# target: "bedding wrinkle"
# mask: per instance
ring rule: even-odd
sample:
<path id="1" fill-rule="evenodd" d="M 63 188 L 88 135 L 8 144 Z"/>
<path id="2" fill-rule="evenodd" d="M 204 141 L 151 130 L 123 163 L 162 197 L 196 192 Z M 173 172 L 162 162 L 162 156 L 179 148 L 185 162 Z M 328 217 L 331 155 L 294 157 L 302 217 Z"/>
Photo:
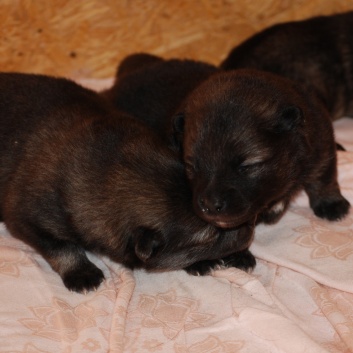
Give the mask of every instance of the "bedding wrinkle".
<path id="1" fill-rule="evenodd" d="M 119 278 L 114 278 L 114 284 L 117 284 L 116 293 L 117 294 L 112 317 L 112 321 L 109 341 L 110 353 L 121 353 L 125 351 L 124 348 L 126 334 L 125 331 L 128 307 L 135 287 L 135 280 L 132 271 L 124 269 L 118 272 Z"/>
<path id="2" fill-rule="evenodd" d="M 332 325 L 332 329 L 336 331 L 337 334 L 345 344 L 347 348 L 353 347 L 353 335 L 352 337 L 353 327 L 352 319 L 353 317 L 353 295 L 348 293 L 342 293 L 333 289 L 318 285 L 312 289 L 312 295 L 314 299 L 318 304 L 321 309 L 322 313 Z"/>
<path id="3" fill-rule="evenodd" d="M 289 320 L 276 314 L 266 312 L 251 308 L 247 308 L 242 313 L 238 319 L 255 335 L 260 338 L 273 349 L 275 349 L 279 352 L 304 353 L 304 352 L 317 353 L 330 353 L 323 349 L 306 335 L 299 327 Z"/>

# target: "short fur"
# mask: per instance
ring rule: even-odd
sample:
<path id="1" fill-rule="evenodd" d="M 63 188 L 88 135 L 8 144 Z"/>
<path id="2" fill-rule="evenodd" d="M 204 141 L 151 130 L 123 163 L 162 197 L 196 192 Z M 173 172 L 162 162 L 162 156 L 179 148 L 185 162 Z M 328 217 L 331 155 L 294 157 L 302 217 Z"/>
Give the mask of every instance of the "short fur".
<path id="1" fill-rule="evenodd" d="M 258 219 L 270 224 L 277 221 L 285 211 L 292 197 L 304 187 L 309 196 L 311 206 L 317 216 L 331 220 L 336 220 L 346 216 L 350 205 L 340 192 L 336 175 L 336 156 L 332 125 L 327 111 L 318 97 L 304 91 L 292 81 L 256 70 L 240 70 L 236 72 L 219 72 L 205 73 L 203 80 L 195 83 L 193 89 L 188 89 L 182 82 L 192 80 L 188 65 L 183 60 L 174 60 L 172 65 L 168 61 L 158 60 L 157 64 L 143 63 L 143 57 L 139 55 L 139 60 L 133 59 L 133 63 L 139 62 L 141 69 L 136 69 L 136 65 L 131 65 L 133 74 L 129 75 L 128 65 L 123 66 L 124 76 L 116 81 L 109 98 L 114 101 L 117 107 L 140 115 L 141 119 L 152 121 L 154 126 L 167 122 L 172 127 L 174 139 L 180 142 L 193 192 L 194 209 L 201 218 L 218 226 L 226 228 L 239 225 L 259 213 Z M 173 84 L 178 83 L 184 94 L 176 94 L 167 80 L 161 80 L 167 75 L 174 78 Z M 122 103 L 124 95 L 122 87 L 130 91 L 132 99 L 125 107 Z M 141 87 L 154 93 L 148 97 L 138 92 Z M 154 79 L 158 84 L 158 90 L 154 89 Z M 139 106 L 155 108 L 139 110 Z M 202 63 L 198 70 L 205 69 Z"/>
<path id="2" fill-rule="evenodd" d="M 309 197 L 311 206 L 317 216 L 331 220 L 341 219 L 348 212 L 349 204 L 340 192 L 336 176 L 336 152 L 331 121 L 326 110 L 319 101 L 305 93 L 292 81 L 269 73 L 253 70 L 235 70 L 214 75 L 200 85 L 188 97 L 184 106 L 185 120 L 183 146 L 187 173 L 192 184 L 194 208 L 201 218 L 218 226 L 226 228 L 240 224 L 256 214 L 261 214 L 259 219 L 269 223 L 274 222 L 282 215 L 293 196 L 300 190 L 304 188 Z"/>
<path id="3" fill-rule="evenodd" d="M 202 82 L 208 78 L 213 74 L 219 71 L 215 66 L 200 61 L 174 59 L 168 60 L 149 54 L 142 53 L 128 56 L 121 62 L 118 68 L 116 82 L 111 89 L 107 90 L 102 94 L 120 110 L 128 113 L 139 119 L 144 121 L 157 131 L 164 138 L 169 137 L 173 137 L 172 124 L 171 120 L 174 114 L 188 94 Z M 173 147 L 178 141 L 168 139 L 168 143 Z"/>
<path id="4" fill-rule="evenodd" d="M 337 119 L 344 115 L 353 117 L 353 11 L 346 13 L 328 16 L 322 16 L 300 21 L 278 24 L 268 28 L 254 35 L 233 49 L 221 65 L 222 69 L 231 70 L 241 68 L 253 68 L 267 71 L 287 77 L 301 83 L 301 87 L 306 87 L 314 92 L 324 104 L 330 113 L 332 119 Z"/>
<path id="5" fill-rule="evenodd" d="M 184 173 L 184 168 L 174 153 L 144 124 L 120 112 L 112 112 L 99 95 L 68 80 L 35 75 L 1 73 L 0 78 L 0 203 L 2 218 L 11 233 L 36 248 L 61 277 L 67 288 L 76 291 L 90 290 L 98 286 L 104 278 L 102 271 L 87 259 L 85 249 L 105 255 L 131 268 L 145 268 L 149 270 L 166 270 L 186 268 L 190 272 L 206 273 L 223 259 L 230 265 L 246 268 L 254 267 L 255 261 L 247 249 L 253 234 L 253 224 L 248 224 L 236 229 L 224 231 L 208 224 L 193 214 L 191 203 L 191 194 Z"/>

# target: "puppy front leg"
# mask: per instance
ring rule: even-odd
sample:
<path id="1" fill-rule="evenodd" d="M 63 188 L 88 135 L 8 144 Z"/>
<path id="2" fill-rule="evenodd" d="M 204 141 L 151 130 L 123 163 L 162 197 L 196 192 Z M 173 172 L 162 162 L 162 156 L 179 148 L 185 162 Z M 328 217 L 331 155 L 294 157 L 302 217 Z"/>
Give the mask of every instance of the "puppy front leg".
<path id="1" fill-rule="evenodd" d="M 223 268 L 235 267 L 246 271 L 251 270 L 256 266 L 256 261 L 254 257 L 248 249 L 254 237 L 254 226 L 256 219 L 256 217 L 248 223 L 239 227 L 236 235 L 232 232 L 225 231 L 225 233 L 219 236 L 218 240 L 212 247 L 208 249 L 208 253 L 209 257 L 204 260 L 195 263 L 185 268 L 185 271 L 194 275 L 207 275 L 213 270 Z"/>
<path id="2" fill-rule="evenodd" d="M 90 261 L 87 257 L 84 249 L 72 243 L 60 244 L 59 247 L 56 243 L 55 250 L 51 252 L 50 257 L 45 257 L 55 271 L 59 273 L 65 285 L 70 291 L 83 292 L 94 290 L 99 287 L 104 278 L 103 272 Z"/>
<path id="3" fill-rule="evenodd" d="M 350 204 L 341 194 L 336 177 L 336 159 L 334 159 L 315 182 L 305 185 L 305 190 L 309 197 L 310 205 L 316 216 L 332 221 L 340 220 L 346 216 L 350 208 Z"/>
<path id="4" fill-rule="evenodd" d="M 51 266 L 61 277 L 65 285 L 70 291 L 83 292 L 89 291 L 98 287 L 104 278 L 103 272 L 92 263 L 87 257 L 84 249 L 78 245 L 68 240 L 59 239 L 50 232 L 33 224 L 22 223 L 21 225 L 10 225 L 10 230 L 13 235 L 23 240 L 36 249 Z"/>
<path id="5" fill-rule="evenodd" d="M 238 268 L 245 271 L 251 271 L 255 267 L 256 263 L 256 259 L 248 249 L 245 249 L 220 259 L 208 260 L 200 261 L 189 266 L 185 268 L 185 271 L 193 275 L 198 275 L 202 276 L 210 274 L 214 270 L 220 269 L 224 269 L 232 267 Z"/>

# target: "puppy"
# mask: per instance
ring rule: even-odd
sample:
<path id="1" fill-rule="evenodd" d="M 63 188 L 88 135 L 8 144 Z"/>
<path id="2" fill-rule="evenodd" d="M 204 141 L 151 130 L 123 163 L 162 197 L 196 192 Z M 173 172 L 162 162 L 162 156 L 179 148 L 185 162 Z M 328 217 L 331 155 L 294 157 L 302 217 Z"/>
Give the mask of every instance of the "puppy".
<path id="1" fill-rule="evenodd" d="M 117 78 L 108 98 L 120 109 L 126 110 L 148 122 L 163 134 L 169 129 L 158 129 L 159 124 L 170 124 L 169 135 L 175 147 L 180 146 L 188 177 L 192 187 L 194 209 L 200 217 L 218 227 L 227 228 L 237 226 L 258 214 L 258 220 L 273 224 L 282 216 L 293 196 L 303 187 L 310 197 L 310 204 L 317 216 L 331 220 L 338 220 L 347 214 L 350 205 L 340 192 L 336 177 L 336 155 L 332 126 L 327 111 L 318 97 L 305 92 L 291 80 L 254 70 L 240 70 L 236 72 L 204 72 L 203 79 L 185 87 L 183 81 L 193 80 L 187 62 L 179 60 L 169 61 L 157 60 L 153 65 L 149 59 L 144 66 L 142 56 L 134 57 L 130 64 L 122 63 L 122 76 Z M 132 101 L 125 106 L 123 89 L 131 93 Z M 139 93 L 141 89 L 150 90 L 154 93 L 148 97 Z M 173 76 L 173 85 L 161 77 Z M 175 94 L 178 81 L 182 94 Z M 153 81 L 160 82 L 156 91 Z M 200 63 L 199 70 L 204 70 L 204 65 Z"/>
<path id="2" fill-rule="evenodd" d="M 175 139 L 177 132 L 173 128 L 172 120 L 175 113 L 189 93 L 205 80 L 215 73 L 221 71 L 214 66 L 200 61 L 174 59 L 166 60 L 150 54 L 141 53 L 131 55 L 125 58 L 118 67 L 116 81 L 112 88 L 105 91 L 101 94 L 118 109 L 132 115 L 140 120 L 144 121 L 162 136 L 172 148 L 178 148 L 179 139 Z"/>
<path id="3" fill-rule="evenodd" d="M 278 24 L 268 28 L 254 35 L 232 50 L 220 66 L 224 69 L 229 70 L 241 68 L 253 68 L 267 71 L 281 75 L 297 81 L 303 87 L 317 95 L 329 112 L 333 120 L 344 116 L 353 116 L 353 42 L 352 38 L 353 28 L 353 11 L 329 16 L 321 16 L 301 21 Z"/>
<path id="4" fill-rule="evenodd" d="M 297 86 L 295 82 L 273 74 L 254 70 L 235 70 L 214 75 L 197 87 L 186 99 L 183 109 L 185 117 L 183 144 L 183 151 L 187 174 L 192 184 L 194 208 L 198 215 L 206 221 L 223 228 L 233 227 L 244 222 L 254 214 L 259 214 L 259 219 L 267 223 L 272 223 L 278 220 L 284 212 L 293 196 L 302 188 L 308 194 L 311 206 L 317 216 L 331 220 L 337 220 L 348 214 L 349 202 L 341 195 L 336 176 L 336 152 L 331 121 L 327 111 L 315 96 L 311 97 Z"/>
<path id="5" fill-rule="evenodd" d="M 183 166 L 175 154 L 144 124 L 118 111 L 113 112 L 99 95 L 68 80 L 37 75 L 1 73 L 0 78 L 0 196 L 1 217 L 12 235 L 24 241 L 39 251 L 61 278 L 68 289 L 79 292 L 90 290 L 99 286 L 104 277 L 102 271 L 87 259 L 85 251 L 89 250 L 106 256 L 131 268 L 144 268 L 148 270 L 172 270 L 186 268 L 188 272 L 206 274 L 219 263 L 246 269 L 255 266 L 255 260 L 247 249 L 252 239 L 254 224 L 249 222 L 241 227 L 225 231 L 208 224 L 193 214 L 191 203 L 191 193 L 186 180 Z"/>

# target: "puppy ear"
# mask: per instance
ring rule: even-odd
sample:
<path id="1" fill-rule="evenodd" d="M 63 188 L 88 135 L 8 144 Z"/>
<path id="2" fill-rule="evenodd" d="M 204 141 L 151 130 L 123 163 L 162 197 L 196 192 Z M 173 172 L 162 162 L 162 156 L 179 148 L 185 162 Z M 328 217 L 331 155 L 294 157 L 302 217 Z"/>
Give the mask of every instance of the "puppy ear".
<path id="1" fill-rule="evenodd" d="M 143 262 L 145 262 L 154 255 L 157 251 L 159 249 L 165 244 L 164 238 L 161 232 L 150 228 L 140 227 L 136 232 L 134 241 L 135 253 L 138 258 Z"/>
<path id="2" fill-rule="evenodd" d="M 172 119 L 172 147 L 178 151 L 181 151 L 182 147 L 182 143 L 184 130 L 184 113 L 179 112 L 181 113 L 176 114 Z"/>
<path id="3" fill-rule="evenodd" d="M 285 108 L 284 108 L 281 113 L 278 119 L 275 127 L 275 131 L 279 133 L 292 131 L 294 129 L 304 121 L 304 117 L 302 112 L 301 109 L 295 106 L 289 106 Z"/>

